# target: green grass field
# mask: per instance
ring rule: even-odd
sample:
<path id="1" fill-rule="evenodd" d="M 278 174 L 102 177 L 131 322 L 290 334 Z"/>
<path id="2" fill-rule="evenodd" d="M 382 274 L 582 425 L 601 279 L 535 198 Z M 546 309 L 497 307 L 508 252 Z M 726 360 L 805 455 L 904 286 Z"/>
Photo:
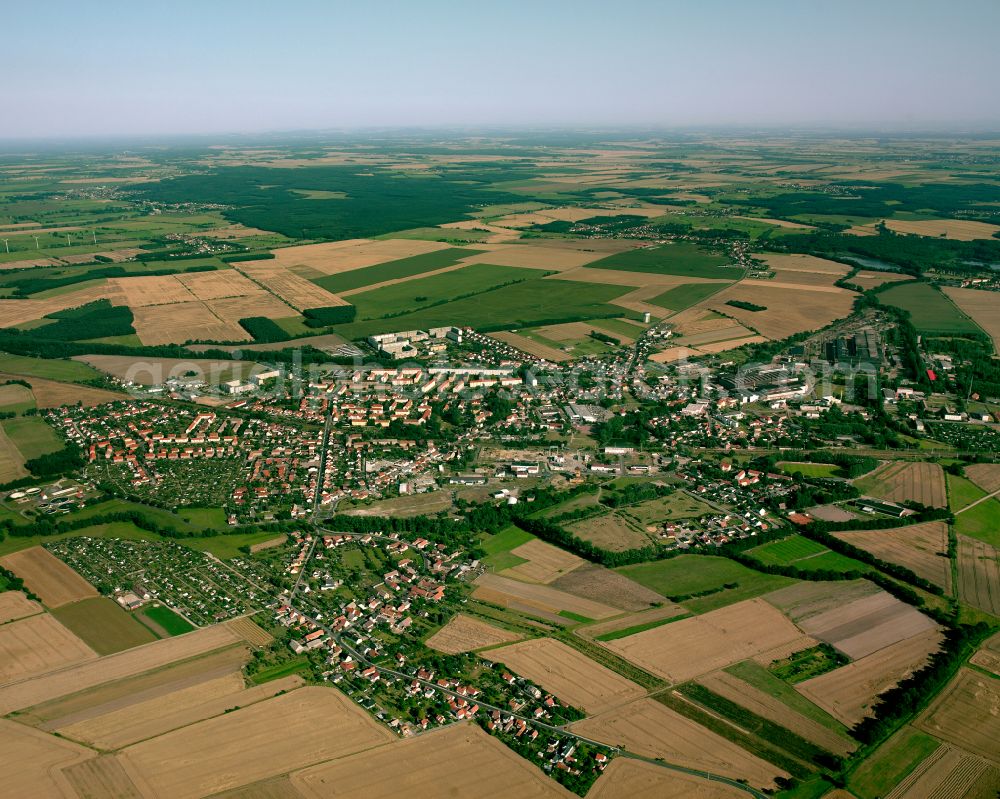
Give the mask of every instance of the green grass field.
<path id="1" fill-rule="evenodd" d="M 359 319 L 374 319 L 421 308 L 425 304 L 431 304 L 489 290 L 514 281 L 536 279 L 540 276 L 538 270 L 481 264 L 474 264 L 446 273 L 402 282 L 352 295 L 348 299 L 356 306 Z"/>
<path id="2" fill-rule="evenodd" d="M 666 597 L 691 595 L 706 591 L 713 591 L 709 595 L 678 601 L 686 608 L 696 613 L 702 613 L 775 590 L 795 582 L 790 578 L 759 573 L 726 558 L 702 555 L 683 555 L 669 559 L 615 569 L 621 574 Z"/>
<path id="3" fill-rule="evenodd" d="M 939 742 L 930 736 L 911 727 L 905 726 L 883 744 L 848 777 L 848 786 L 852 793 L 863 799 L 877 799 L 886 795 L 940 746 Z"/>
<path id="4" fill-rule="evenodd" d="M 453 265 L 464 257 L 475 255 L 479 250 L 460 248 L 449 248 L 380 264 L 313 279 L 313 282 L 333 293 L 337 293 L 372 285 L 382 282 L 411 276 Z"/>
<path id="5" fill-rule="evenodd" d="M 310 668 L 310 664 L 308 658 L 303 655 L 272 666 L 263 668 L 250 676 L 250 679 L 256 686 L 273 680 L 296 674 L 307 672 Z"/>
<path id="6" fill-rule="evenodd" d="M 638 323 L 634 323 L 621 319 L 610 319 L 601 319 L 597 324 L 601 329 L 613 334 L 618 334 L 635 339 L 642 335 L 647 326 Z"/>
<path id="7" fill-rule="evenodd" d="M 969 480 L 946 472 L 946 476 L 949 507 L 952 511 L 956 511 L 985 496 L 986 492 Z"/>
<path id="8" fill-rule="evenodd" d="M 143 608 L 138 614 L 164 630 L 170 636 L 180 635 L 192 631 L 195 627 L 168 607 L 161 605 L 152 605 Z"/>
<path id="9" fill-rule="evenodd" d="M 36 416 L 26 416 L 2 421 L 4 430 L 27 461 L 40 456 L 57 451 L 63 448 L 64 444 L 56 432 L 43 418 Z"/>
<path id="10" fill-rule="evenodd" d="M 692 614 L 684 614 L 676 616 L 657 620 L 612 631 L 601 635 L 595 636 L 594 640 L 604 642 L 610 641 L 626 637 L 676 621 L 691 617 Z"/>
<path id="11" fill-rule="evenodd" d="M 991 498 L 956 515 L 954 527 L 956 533 L 978 539 L 987 543 L 996 548 L 1000 548 L 1000 502 L 995 498 Z"/>
<path id="12" fill-rule="evenodd" d="M 847 729 L 843 724 L 807 699 L 787 683 L 775 676 L 764 666 L 753 660 L 748 660 L 729 666 L 724 670 L 756 688 L 776 698 L 791 709 L 848 739 Z"/>
<path id="13" fill-rule="evenodd" d="M 65 626 L 81 639 L 99 655 L 107 655 L 156 640 L 156 636 L 110 598 L 104 597 L 94 597 L 74 602 L 54 609 L 50 612 Z"/>
<path id="14" fill-rule="evenodd" d="M 224 529 L 227 523 L 226 514 L 221 508 L 211 508 L 190 507 L 177 510 L 177 515 L 187 523 L 192 526 L 196 527 L 218 529 Z"/>
<path id="15" fill-rule="evenodd" d="M 879 294 L 878 298 L 881 303 L 891 305 L 909 312 L 912 324 L 919 331 L 954 333 L 982 332 L 980 328 L 967 316 L 946 296 L 939 290 L 929 284 L 913 282 L 895 286 Z"/>
<path id="16" fill-rule="evenodd" d="M 730 263 L 730 259 L 724 256 L 714 254 L 694 244 L 686 242 L 673 243 L 638 249 L 616 254 L 589 264 L 587 268 L 610 269 L 622 271 L 643 272 L 705 278 L 736 279 L 742 276 L 743 270 L 732 268 L 720 268 Z"/>
<path id="17" fill-rule="evenodd" d="M 607 303 L 629 291 L 628 287 L 549 279 L 531 279 L 524 282 L 491 290 L 475 296 L 453 301 L 388 319 L 373 319 L 336 326 L 334 331 L 350 339 L 359 339 L 376 333 L 415 329 L 446 325 L 469 326 L 492 329 L 512 329 L 533 326 L 544 322 L 582 320 L 606 316 L 620 316 L 622 309 Z M 352 301 L 366 295 L 352 295 Z"/>
<path id="18" fill-rule="evenodd" d="M 511 526 L 494 535 L 483 537 L 482 546 L 487 555 L 483 560 L 484 564 L 492 567 L 498 572 L 521 564 L 528 561 L 511 553 L 511 550 L 535 538 L 532 535 L 515 526 Z"/>
<path id="19" fill-rule="evenodd" d="M 727 283 L 693 283 L 674 287 L 652 298 L 648 302 L 670 310 L 677 311 L 684 310 L 711 296 L 731 284 Z"/>
<path id="20" fill-rule="evenodd" d="M 82 382 L 102 378 L 101 373 L 84 363 L 70 360 L 54 359 L 44 359 L 0 353 L 0 372 L 6 372 L 67 382 Z"/>
<path id="21" fill-rule="evenodd" d="M 764 565 L 793 565 L 797 568 L 809 571 L 821 570 L 848 571 L 870 571 L 870 567 L 860 562 L 832 551 L 823 545 L 799 535 L 792 536 L 748 550 L 748 554 Z"/>
<path id="22" fill-rule="evenodd" d="M 776 467 L 786 474 L 793 474 L 797 472 L 806 477 L 815 478 L 826 478 L 842 476 L 841 468 L 833 464 L 796 462 L 783 462 L 777 462 Z"/>

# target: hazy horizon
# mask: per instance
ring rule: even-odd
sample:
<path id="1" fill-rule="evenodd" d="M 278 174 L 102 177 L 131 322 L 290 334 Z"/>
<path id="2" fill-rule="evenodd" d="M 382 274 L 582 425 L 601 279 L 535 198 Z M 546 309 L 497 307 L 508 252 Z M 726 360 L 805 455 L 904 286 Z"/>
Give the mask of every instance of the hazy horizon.
<path id="1" fill-rule="evenodd" d="M 590 128 L 594 129 L 779 128 L 890 131 L 1000 130 L 999 51 L 992 38 L 1000 20 L 1000 3 L 980 0 L 958 2 L 944 15 L 939 4 L 888 0 L 875 6 L 853 1 L 820 6 L 775 0 L 753 4 L 621 2 L 612 7 L 596 2 L 532 4 L 514 2 L 489 9 L 444 2 L 409 4 L 389 1 L 370 8 L 305 1 L 276 14 L 271 3 L 223 1 L 197 4 L 184 0 L 164 8 L 113 2 L 94 7 L 59 1 L 34 10 L 22 5 L 7 11 L 3 72 L 10 76 L 0 139 L 11 140 L 249 134 L 376 129 Z"/>

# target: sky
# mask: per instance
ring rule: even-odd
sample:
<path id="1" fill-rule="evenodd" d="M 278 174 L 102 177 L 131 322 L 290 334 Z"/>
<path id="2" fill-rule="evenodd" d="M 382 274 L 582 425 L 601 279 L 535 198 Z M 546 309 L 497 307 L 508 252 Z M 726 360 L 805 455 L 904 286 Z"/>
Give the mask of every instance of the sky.
<path id="1" fill-rule="evenodd" d="M 3 82 L 0 139 L 223 133 L 408 126 L 521 127 L 834 127 L 883 129 L 1000 129 L 1000 0 L 638 0 L 506 0 L 502 2 L 423 0 L 287 0 L 172 0 L 168 2 L 36 0 L 8 5 L 3 14 L 0 72 Z"/>

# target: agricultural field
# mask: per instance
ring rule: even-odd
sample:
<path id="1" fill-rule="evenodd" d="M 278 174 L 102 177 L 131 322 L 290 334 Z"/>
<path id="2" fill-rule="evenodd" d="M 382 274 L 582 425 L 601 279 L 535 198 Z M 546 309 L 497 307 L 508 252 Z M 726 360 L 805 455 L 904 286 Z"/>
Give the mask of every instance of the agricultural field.
<path id="1" fill-rule="evenodd" d="M 392 733 L 378 724 L 340 692 L 331 688 L 308 686 L 130 746 L 120 754 L 122 766 L 139 788 L 177 799 L 192 799 L 366 749 L 392 740 Z M 185 762 L 188 766 L 182 770 L 175 768 L 176 762 Z M 200 756 L 210 748 L 212 758 Z M 281 736 L 273 735 L 276 728 L 281 730 Z M 322 727 L 324 735 L 315 734 Z"/>
<path id="2" fill-rule="evenodd" d="M 764 574 L 750 569 L 729 559 L 711 556 L 693 555 L 682 555 L 670 559 L 616 569 L 619 573 L 698 614 L 764 594 L 795 582 L 789 578 Z"/>
<path id="3" fill-rule="evenodd" d="M 457 614 L 446 624 L 426 641 L 428 647 L 447 654 L 454 654 L 482 649 L 520 640 L 521 635 L 504 629 L 464 614 Z"/>
<path id="4" fill-rule="evenodd" d="M 941 638 L 940 633 L 933 629 L 902 640 L 839 668 L 798 684 L 794 686 L 801 694 L 847 726 L 853 726 L 865 717 L 876 697 L 925 664 L 930 654 L 938 649 Z"/>
<path id="5" fill-rule="evenodd" d="M 943 287 L 943 291 L 958 307 L 965 314 L 969 317 L 991 337 L 995 351 L 1000 352 L 1000 321 L 996 312 L 996 301 L 995 292 L 952 287 Z"/>
<path id="6" fill-rule="evenodd" d="M 930 507 L 947 507 L 948 501 L 945 486 L 945 477 L 942 467 L 936 463 L 898 461 L 884 466 L 855 481 L 854 485 L 863 495 L 898 503 L 910 501 L 917 502 Z"/>
<path id="7" fill-rule="evenodd" d="M 849 785 L 852 792 L 863 799 L 878 799 L 887 795 L 932 756 L 942 746 L 938 741 L 908 725 L 901 729 L 884 743 L 850 776 Z"/>
<path id="8" fill-rule="evenodd" d="M 958 334 L 979 332 L 980 328 L 972 319 L 960 310 L 950 298 L 936 288 L 927 283 L 911 282 L 890 287 L 877 296 L 882 304 L 892 305 L 909 313 L 912 324 L 920 331 L 939 333 L 954 333 Z"/>
<path id="9" fill-rule="evenodd" d="M 0 723 L 0 747 L 8 764 L 17 764 L 16 768 L 10 767 L 5 769 L 3 792 L 13 797 L 38 797 L 42 799 L 63 799 L 71 789 L 61 771 L 95 757 L 94 752 L 78 744 L 50 736 L 4 718 Z"/>
<path id="10" fill-rule="evenodd" d="M 647 758 L 662 758 L 668 762 L 693 769 L 704 770 L 730 777 L 746 779 L 754 786 L 763 787 L 771 786 L 775 777 L 786 776 L 784 772 L 745 751 L 738 746 L 653 699 L 643 698 L 629 704 L 617 707 L 605 713 L 574 723 L 570 729 L 580 734 L 615 745 L 621 745 Z"/>
<path id="11" fill-rule="evenodd" d="M 526 677 L 553 694 L 564 703 L 581 708 L 589 714 L 598 714 L 646 695 L 640 686 L 600 665 L 561 642 L 547 638 L 538 638 L 490 650 L 487 656 L 492 661 L 502 663 L 518 674 Z"/>
<path id="12" fill-rule="evenodd" d="M 1000 500 L 994 497 L 962 509 L 955 516 L 954 530 L 960 535 L 977 539 L 996 548 L 1000 548 Z"/>
<path id="13" fill-rule="evenodd" d="M 543 618 L 566 622 L 559 614 L 572 614 L 569 618 L 580 617 L 590 620 L 599 620 L 617 615 L 621 612 L 616 608 L 543 585 L 527 583 L 498 575 L 485 573 L 476 580 L 476 589 L 473 596 L 478 600 L 507 607 Z"/>
<path id="14" fill-rule="evenodd" d="M 24 580 L 26 587 L 39 597 L 46 606 L 54 608 L 81 600 L 99 596 L 96 589 L 68 566 L 43 548 L 37 546 L 8 555 L 0 560 L 0 564 L 12 571 Z"/>
<path id="15" fill-rule="evenodd" d="M 10 683 L 96 658 L 94 651 L 52 616 L 47 614 L 39 614 L 0 625 L 0 683 Z"/>
<path id="16" fill-rule="evenodd" d="M 742 271 L 736 268 L 728 268 L 730 260 L 692 244 L 679 242 L 670 244 L 642 248 L 619 253 L 591 263 L 589 268 L 659 274 L 712 279 L 734 279 L 742 276 Z"/>
<path id="17" fill-rule="evenodd" d="M 959 535 L 957 565 L 958 596 L 964 602 L 994 615 L 1000 615 L 1000 551 L 985 542 Z"/>
<path id="18" fill-rule="evenodd" d="M 41 418 L 32 416 L 5 420 L 2 423 L 5 434 L 20 452 L 26 461 L 31 460 L 43 455 L 58 451 L 65 445 L 54 429 Z"/>
<path id="19" fill-rule="evenodd" d="M 544 584 L 550 584 L 560 577 L 568 574 L 585 563 L 583 559 L 537 539 L 532 539 L 510 550 L 511 554 L 524 562 L 503 571 L 504 576 Z"/>
<path id="20" fill-rule="evenodd" d="M 995 765 L 1000 765 L 1000 756 L 995 743 L 1000 737 L 1000 715 L 996 712 L 1000 704 L 1000 680 L 966 669 L 962 669 L 947 687 L 919 718 L 915 723 L 918 728 L 938 738 L 986 759 Z"/>
<path id="21" fill-rule="evenodd" d="M 682 682 L 752 657 L 774 657 L 813 645 L 816 641 L 804 634 L 781 613 L 761 599 L 751 599 L 697 616 L 676 621 L 602 644 L 621 657 L 672 683 Z"/>
<path id="22" fill-rule="evenodd" d="M 742 799 L 743 791 L 723 784 L 707 782 L 685 774 L 665 769 L 642 761 L 618 758 L 611 763 L 588 794 L 589 799 L 621 799 L 625 797 L 637 799 L 659 799 L 664 796 L 673 799 Z"/>
<path id="23" fill-rule="evenodd" d="M 94 650 L 99 655 L 107 655 L 157 640 L 157 636 L 112 600 L 105 597 L 95 597 L 62 605 L 52 611 L 53 616 Z"/>
<path id="24" fill-rule="evenodd" d="M 0 413 L 22 414 L 36 407 L 35 400 L 30 388 L 17 384 L 11 383 L 0 385 Z"/>
<path id="25" fill-rule="evenodd" d="M 616 512 L 609 512 L 567 525 L 567 529 L 579 537 L 609 551 L 622 551 L 647 546 L 650 542 L 650 537 L 636 528 L 635 523 L 630 523 Z"/>
<path id="26" fill-rule="evenodd" d="M 841 540 L 869 552 L 879 559 L 904 566 L 920 576 L 941 587 L 947 592 L 951 592 L 951 565 L 948 554 L 948 528 L 945 522 L 926 522 L 893 529 L 842 532 L 834 534 Z"/>
<path id="27" fill-rule="evenodd" d="M 656 606 L 667 604 L 661 595 L 614 571 L 595 564 L 587 563 L 558 578 L 550 584 L 553 588 L 626 611 L 635 612 Z"/>
<path id="28" fill-rule="evenodd" d="M 22 591 L 2 591 L 0 595 L 0 625 L 8 622 L 43 612 L 43 608 L 37 603 L 27 598 Z"/>
<path id="29" fill-rule="evenodd" d="M 792 565 L 799 569 L 808 570 L 828 569 L 838 571 L 867 571 L 869 567 L 860 562 L 835 552 L 818 543 L 799 535 L 792 536 L 766 544 L 748 551 L 751 556 L 761 563 L 767 565 L 777 564 L 784 565 Z"/>
<path id="30" fill-rule="evenodd" d="M 347 756 L 297 772 L 292 775 L 292 785 L 306 799 L 327 799 L 335 789 L 338 795 L 370 799 L 395 799 L 402 794 L 418 797 L 451 796 L 484 799 L 502 794 L 532 799 L 569 798 L 572 794 L 490 736 L 472 725 L 457 724 L 431 734 L 382 746 L 369 752 Z"/>
<path id="31" fill-rule="evenodd" d="M 445 248 L 365 267 L 334 273 L 312 279 L 314 283 L 332 293 L 339 294 L 394 281 L 399 281 L 457 265 L 462 258 L 475 255 L 481 251 L 467 248 Z"/>
<path id="32" fill-rule="evenodd" d="M 25 459 L 14 443 L 6 433 L 2 424 L 0 424 L 0 480 L 6 483 L 28 476 L 28 472 L 24 465 Z"/>
<path id="33" fill-rule="evenodd" d="M 965 476 L 974 483 L 988 493 L 1000 490 L 1000 464 L 972 464 L 965 467 Z"/>

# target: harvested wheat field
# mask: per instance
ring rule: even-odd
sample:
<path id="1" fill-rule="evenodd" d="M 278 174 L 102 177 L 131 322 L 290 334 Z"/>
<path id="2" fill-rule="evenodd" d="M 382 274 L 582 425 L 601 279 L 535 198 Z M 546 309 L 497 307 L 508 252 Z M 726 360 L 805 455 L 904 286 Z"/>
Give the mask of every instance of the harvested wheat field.
<path id="1" fill-rule="evenodd" d="M 837 538 L 871 553 L 880 559 L 901 565 L 944 589 L 950 594 L 951 566 L 948 554 L 948 525 L 943 522 L 927 522 L 893 529 L 833 533 Z"/>
<path id="2" fill-rule="evenodd" d="M 261 296 L 264 291 L 240 272 L 234 269 L 228 269 L 208 272 L 200 272 L 176 275 L 176 279 L 197 299 L 204 300 L 236 297 Z"/>
<path id="3" fill-rule="evenodd" d="M 903 281 L 912 279 L 909 275 L 900 273 L 861 270 L 851 278 L 850 282 L 854 283 L 861 286 L 866 289 L 877 287 L 886 283 Z"/>
<path id="4" fill-rule="evenodd" d="M 289 776 L 280 776 L 249 784 L 241 787 L 213 795 L 212 799 L 303 799 L 303 795 L 293 786 Z"/>
<path id="5" fill-rule="evenodd" d="M 225 622 L 225 624 L 229 629 L 248 643 L 258 647 L 267 645 L 273 641 L 273 636 L 254 622 L 251 617 L 243 617 Z"/>
<path id="6" fill-rule="evenodd" d="M 916 722 L 915 726 L 945 741 L 1000 765 L 1000 749 L 996 746 L 1000 738 L 1000 680 L 963 668 L 947 687 Z"/>
<path id="7" fill-rule="evenodd" d="M 1000 551 L 985 542 L 963 536 L 958 536 L 958 579 L 959 597 L 964 602 L 994 615 L 1000 615 Z"/>
<path id="8" fill-rule="evenodd" d="M 147 346 L 175 343 L 179 345 L 191 340 L 227 342 L 252 340 L 250 335 L 236 323 L 223 321 L 202 301 L 190 301 L 133 308 L 134 319 L 133 326 L 142 343 Z"/>
<path id="9" fill-rule="evenodd" d="M 183 635 L 157 641 L 39 677 L 0 688 L 0 715 L 29 707 L 61 697 L 162 667 L 174 662 L 240 643 L 240 639 L 223 626 L 218 625 L 197 630 Z"/>
<path id="10" fill-rule="evenodd" d="M 964 468 L 965 476 L 989 494 L 996 491 L 1000 491 L 1000 464 L 986 464 L 985 463 L 968 465 Z"/>
<path id="11" fill-rule="evenodd" d="M 815 638 L 828 643 L 852 659 L 857 660 L 896 643 L 936 628 L 935 623 L 928 617 L 884 591 L 860 598 L 798 622 L 802 630 Z"/>
<path id="12" fill-rule="evenodd" d="M 5 591 L 0 594 L 0 625 L 8 622 L 41 613 L 44 609 L 37 603 L 27 598 L 22 591 Z"/>
<path id="13" fill-rule="evenodd" d="M 560 611 L 566 611 L 585 618 L 598 620 L 618 615 L 619 611 L 613 607 L 561 591 L 547 586 L 530 584 L 486 572 L 476 580 L 475 598 L 509 607 L 522 606 L 558 616 Z"/>
<path id="14" fill-rule="evenodd" d="M 570 360 L 573 356 L 558 349 L 509 331 L 498 331 L 490 334 L 490 336 L 504 342 L 530 355 L 552 362 L 561 362 Z"/>
<path id="15" fill-rule="evenodd" d="M 942 637 L 936 629 L 928 631 L 901 641 L 851 663 L 796 685 L 796 690 L 847 726 L 852 727 L 868 714 L 869 708 L 878 695 L 892 687 L 925 664 L 930 654 L 938 649 Z"/>
<path id="16" fill-rule="evenodd" d="M 513 549 L 510 553 L 527 561 L 504 570 L 504 575 L 531 582 L 547 584 L 583 565 L 585 561 L 577 556 L 537 539 L 533 539 Z"/>
<path id="17" fill-rule="evenodd" d="M 912 234 L 931 237 L 942 237 L 959 241 L 971 241 L 979 239 L 990 239 L 1000 232 L 1000 226 L 971 220 L 941 219 L 911 221 L 894 219 L 883 220 L 886 227 L 895 232 L 905 234 Z"/>
<path id="18" fill-rule="evenodd" d="M 651 608 L 619 617 L 608 621 L 595 624 L 591 624 L 576 628 L 574 633 L 583 638 L 593 639 L 603 635 L 641 625 L 672 619 L 691 614 L 684 607 L 665 601 L 664 606 Z"/>
<path id="19" fill-rule="evenodd" d="M 799 254 L 785 254 L 763 253 L 756 256 L 766 264 L 771 270 L 799 271 L 840 276 L 846 274 L 850 271 L 850 267 L 837 262 L 809 255 Z"/>
<path id="20" fill-rule="evenodd" d="M 391 239 L 381 240 L 355 239 L 342 241 L 289 247 L 273 250 L 275 258 L 269 262 L 277 266 L 288 267 L 304 265 L 329 275 L 450 248 L 446 243 L 405 239 Z"/>
<path id="21" fill-rule="evenodd" d="M 96 658 L 94 651 L 49 614 L 39 614 L 0 626 L 0 684 L 6 683 L 46 673 L 56 669 Z"/>
<path id="22" fill-rule="evenodd" d="M 658 363 L 672 363 L 698 356 L 700 353 L 696 350 L 692 348 L 680 346 L 670 347 L 649 356 L 649 360 Z"/>
<path id="23" fill-rule="evenodd" d="M 291 691 L 304 686 L 303 680 L 295 675 L 271 681 L 246 689 L 241 672 L 236 671 L 225 675 L 107 712 L 82 721 L 57 728 L 58 732 L 67 737 L 102 749 L 115 750 L 215 716 L 219 716 L 237 707 L 245 707 L 270 698 L 283 691 Z"/>
<path id="24" fill-rule="evenodd" d="M 128 305 L 133 311 L 142 307 L 194 301 L 198 298 L 174 275 L 164 275 L 160 276 L 145 276 L 114 278 L 108 279 L 108 285 L 118 291 L 122 299 L 122 304 Z"/>
<path id="25" fill-rule="evenodd" d="M 520 640 L 521 635 L 487 623 L 483 621 L 464 614 L 457 614 L 427 640 L 426 644 L 433 649 L 448 654 L 466 652 Z"/>
<path id="26" fill-rule="evenodd" d="M 63 775 L 80 799 L 144 799 L 122 767 L 118 759 L 112 755 L 105 755 L 90 759 L 64 769 Z"/>
<path id="27" fill-rule="evenodd" d="M 456 724 L 427 734 L 313 767 L 292 775 L 292 784 L 308 799 L 328 799 L 335 796 L 345 799 L 438 799 L 442 797 L 460 797 L 464 799 L 503 799 L 507 797 L 526 799 L 571 798 L 572 794 L 532 764 L 477 727 L 469 724 Z"/>
<path id="28" fill-rule="evenodd" d="M 975 655 L 971 658 L 971 662 L 984 668 L 1000 677 L 1000 632 L 986 641 Z"/>
<path id="29" fill-rule="evenodd" d="M 282 266 L 272 266 L 272 261 L 240 263 L 239 270 L 297 311 L 314 308 L 345 305 L 349 303 L 338 296 Z"/>
<path id="30" fill-rule="evenodd" d="M 50 799 L 65 799 L 77 796 L 61 770 L 95 756 L 94 752 L 78 745 L 7 720 L 0 720 L 0 751 L 7 766 L 3 770 L 3 785 L 0 791 L 3 795 L 11 798 Z"/>
<path id="31" fill-rule="evenodd" d="M 931 507 L 947 507 L 947 499 L 944 474 L 941 466 L 934 463 L 897 461 L 884 465 L 873 472 L 855 481 L 855 486 L 865 495 L 893 502 L 915 501 Z"/>
<path id="32" fill-rule="evenodd" d="M 125 770 L 142 793 L 176 799 L 193 799 L 373 747 L 395 738 L 390 731 L 376 722 L 346 696 L 335 689 L 323 687 L 306 687 L 129 747 L 120 756 Z"/>
<path id="33" fill-rule="evenodd" d="M 240 319 L 245 318 L 249 315 L 258 316 L 274 319 L 293 317 L 297 315 L 294 309 L 270 293 L 263 293 L 252 297 L 243 297 L 223 298 L 205 301 L 205 306 L 216 316 L 224 322 L 237 327 Z"/>
<path id="34" fill-rule="evenodd" d="M 780 612 L 761 599 L 751 599 L 698 616 L 681 620 L 602 644 L 631 662 L 673 683 L 682 682 L 783 646 L 808 647 L 814 640 L 806 636 Z"/>
<path id="35" fill-rule="evenodd" d="M 745 751 L 733 743 L 710 731 L 653 699 L 643 698 L 600 715 L 571 724 L 571 731 L 614 746 L 621 746 L 642 756 L 653 758 L 659 757 L 671 763 L 694 769 L 701 769 L 736 779 L 742 778 L 759 787 L 771 787 L 775 776 L 787 776 L 785 772 Z"/>
<path id="36" fill-rule="evenodd" d="M 920 763 L 918 767 L 888 793 L 885 799 L 987 799 L 996 795 L 1000 787 L 1000 772 L 988 765 L 984 760 L 947 745 L 942 745 Z"/>
<path id="37" fill-rule="evenodd" d="M 24 580 L 25 586 L 40 599 L 47 607 L 55 607 L 99 595 L 96 589 L 72 569 L 41 546 L 35 546 L 6 556 L 0 560 L 0 565 L 12 571 Z"/>
<path id="38" fill-rule="evenodd" d="M 77 384 L 72 384 L 30 376 L 19 376 L 0 372 L 0 380 L 16 377 L 22 379 L 31 384 L 36 406 L 40 408 L 50 408 L 79 403 L 86 407 L 91 407 L 124 398 L 124 394 Z"/>
<path id="39" fill-rule="evenodd" d="M 969 316 L 991 336 L 995 350 L 1000 351 L 1000 315 L 997 311 L 997 299 L 996 292 L 952 287 L 943 287 L 944 292 L 963 312 Z"/>
<path id="40" fill-rule="evenodd" d="M 624 758 L 615 758 L 587 794 L 587 799 L 741 799 L 746 795 L 744 791 L 716 782 L 678 772 L 647 762 Z"/>
<path id="41" fill-rule="evenodd" d="M 547 638 L 541 638 L 521 642 L 490 651 L 487 656 L 491 661 L 501 662 L 518 674 L 531 680 L 553 694 L 564 703 L 580 708 L 589 714 L 601 713 L 645 695 L 645 691 L 638 685 L 591 660 L 563 643 Z"/>
<path id="42" fill-rule="evenodd" d="M 707 345 L 747 337 L 751 335 L 749 330 L 742 325 L 731 320 L 713 320 L 720 323 L 708 329 L 681 336 L 680 341 L 686 346 L 703 348 Z"/>
<path id="43" fill-rule="evenodd" d="M 661 595 L 618 573 L 597 564 L 585 563 L 581 566 L 558 578 L 550 584 L 553 588 L 626 611 L 640 611 L 660 604 L 671 605 Z"/>
<path id="44" fill-rule="evenodd" d="M 817 287 L 796 286 L 791 284 L 777 286 L 767 281 L 744 280 L 732 286 L 726 288 L 704 301 L 699 305 L 736 318 L 744 325 L 771 339 L 782 339 L 800 332 L 816 330 L 838 319 L 846 317 L 850 312 L 856 295 L 844 289 L 829 286 Z M 751 311 L 727 305 L 728 300 L 736 300 L 764 306 L 765 311 Z"/>
<path id="45" fill-rule="evenodd" d="M 845 736 L 839 735 L 828 727 L 800 714 L 775 697 L 724 671 L 718 671 L 697 679 L 699 684 L 760 716 L 788 729 L 822 748 L 844 757 L 857 746 Z"/>

